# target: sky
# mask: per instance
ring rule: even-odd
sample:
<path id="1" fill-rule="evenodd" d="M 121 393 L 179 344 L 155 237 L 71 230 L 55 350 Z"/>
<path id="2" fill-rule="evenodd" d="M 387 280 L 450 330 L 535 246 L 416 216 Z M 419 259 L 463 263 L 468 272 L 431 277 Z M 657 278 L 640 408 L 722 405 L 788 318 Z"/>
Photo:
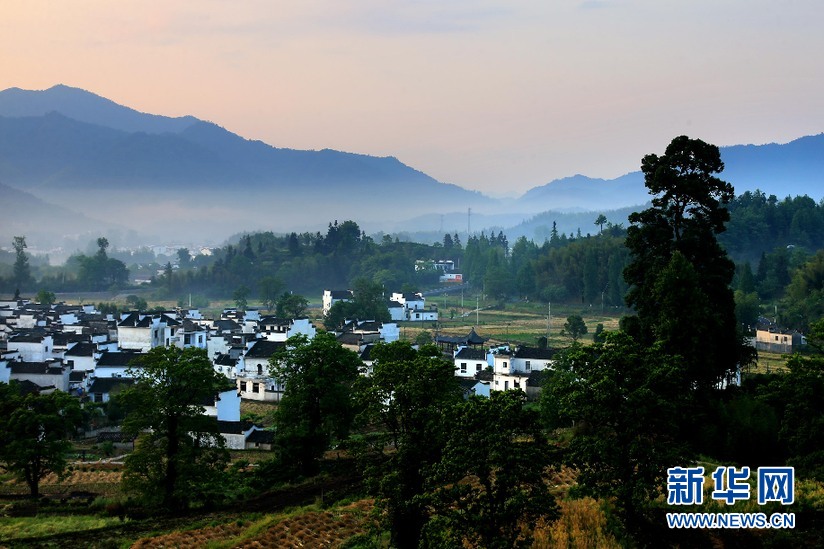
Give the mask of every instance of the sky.
<path id="1" fill-rule="evenodd" d="M 551 180 L 580 173 L 593 177 L 613 178 L 638 169 L 643 155 L 662 152 L 672 138 L 683 134 L 719 145 L 777 143 L 824 132 L 824 3 L 819 0 L 277 0 L 71 0 L 0 0 L 0 88 L 45 89 L 59 83 L 82 88 L 141 111 L 170 116 L 195 115 L 241 135 L 277 146 L 300 149 L 332 149 L 397 158 L 439 180 L 497 196 L 515 195 Z"/>

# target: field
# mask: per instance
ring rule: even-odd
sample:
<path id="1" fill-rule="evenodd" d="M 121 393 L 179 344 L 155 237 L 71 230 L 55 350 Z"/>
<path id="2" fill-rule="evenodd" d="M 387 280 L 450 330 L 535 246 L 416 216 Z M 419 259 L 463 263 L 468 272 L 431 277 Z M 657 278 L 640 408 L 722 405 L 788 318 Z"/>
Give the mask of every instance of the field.
<path id="1" fill-rule="evenodd" d="M 496 304 L 480 302 L 477 312 L 474 299 L 465 299 L 461 307 L 461 296 L 428 296 L 427 304 L 437 304 L 440 314 L 440 319 L 437 325 L 431 322 L 417 323 L 407 322 L 401 323 L 402 339 L 413 340 L 419 332 L 426 330 L 434 336 L 435 332 L 446 335 L 465 335 L 474 326 L 481 337 L 490 338 L 489 344 L 515 343 L 535 346 L 538 338 L 549 334 L 549 347 L 560 347 L 568 345 L 571 340 L 560 334 L 567 317 L 571 315 L 579 315 L 583 317 L 589 331 L 584 339 L 590 341 L 598 323 L 604 324 L 604 330 L 616 330 L 622 311 L 605 309 L 565 305 L 551 305 L 551 323 L 548 331 L 548 315 L 550 311 L 547 304 L 518 301 L 505 303 L 500 308 Z"/>

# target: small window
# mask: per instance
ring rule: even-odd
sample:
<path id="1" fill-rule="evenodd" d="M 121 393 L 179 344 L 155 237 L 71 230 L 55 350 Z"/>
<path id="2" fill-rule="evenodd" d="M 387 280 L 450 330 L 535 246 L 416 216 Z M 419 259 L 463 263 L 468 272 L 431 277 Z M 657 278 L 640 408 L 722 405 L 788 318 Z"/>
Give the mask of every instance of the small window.
<path id="1" fill-rule="evenodd" d="M 482 365 L 483 364 L 479 363 L 477 364 L 476 365 L 476 372 L 480 372 L 482 369 Z"/>
<path id="2" fill-rule="evenodd" d="M 779 339 L 780 338 L 776 335 L 775 337 L 775 341 L 778 341 Z"/>
<path id="3" fill-rule="evenodd" d="M 526 371 L 530 371 L 531 369 L 531 361 L 527 360 L 525 363 L 525 369 Z"/>
<path id="4" fill-rule="evenodd" d="M 504 390 L 508 390 L 509 386 L 509 382 L 508 381 L 504 381 Z"/>
<path id="5" fill-rule="evenodd" d="M 464 373 L 467 371 L 467 363 L 464 362 L 460 364 L 460 370 L 463 374 Z"/>
<path id="6" fill-rule="evenodd" d="M 252 392 L 255 393 L 259 393 L 260 391 L 259 385 L 258 383 L 254 383 L 252 387 Z"/>

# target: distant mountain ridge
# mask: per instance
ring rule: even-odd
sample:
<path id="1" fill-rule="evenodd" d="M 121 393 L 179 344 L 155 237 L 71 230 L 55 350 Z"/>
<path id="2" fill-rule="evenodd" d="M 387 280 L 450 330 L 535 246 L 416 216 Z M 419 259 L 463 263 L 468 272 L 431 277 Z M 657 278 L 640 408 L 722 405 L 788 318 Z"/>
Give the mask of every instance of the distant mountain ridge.
<path id="1" fill-rule="evenodd" d="M 118 104 L 110 100 L 90 92 L 60 84 L 45 90 L 25 90 L 18 88 L 11 88 L 0 92 L 0 116 L 19 118 L 42 116 L 52 112 L 58 112 L 69 118 L 79 121 L 129 132 L 143 132 L 152 134 L 167 133 L 178 133 L 198 122 L 198 118 L 187 116 L 174 118 L 165 116 L 144 113 Z"/>
<path id="2" fill-rule="evenodd" d="M 818 200 L 824 197 L 824 133 L 818 135 L 801 137 L 786 144 L 744 145 L 720 147 L 721 158 L 726 166 L 720 177 L 733 185 L 737 194 L 758 189 L 781 198 L 806 194 Z M 581 175 L 555 180 L 547 184 L 529 190 L 517 202 L 522 205 L 551 202 L 555 209 L 580 207 L 583 202 L 589 204 L 591 210 L 620 208 L 625 206 L 643 204 L 650 198 L 644 184 L 643 172 L 637 171 L 612 179 L 597 179 Z"/>
<path id="3" fill-rule="evenodd" d="M 370 230 L 432 231 L 451 218 L 461 219 L 468 207 L 479 222 L 484 220 L 498 227 L 513 227 L 543 212 L 609 211 L 646 203 L 650 199 L 639 171 L 611 179 L 597 179 L 578 174 L 531 189 L 518 199 L 496 200 L 475 191 L 440 182 L 392 157 L 380 157 L 329 150 L 299 150 L 274 147 L 260 141 L 248 140 L 217 125 L 189 116 L 175 118 L 143 113 L 81 89 L 60 85 L 39 92 L 11 88 L 0 92 L 0 184 L 0 201 L 15 200 L 8 189 L 20 189 L 39 199 L 97 219 L 102 223 L 156 235 L 177 234 L 220 241 L 226 235 L 246 230 L 310 231 L 335 219 L 354 219 Z M 817 200 L 824 196 L 824 134 L 800 138 L 785 145 L 742 145 L 720 149 L 727 168 L 721 177 L 733 183 L 737 193 L 758 188 L 776 196 L 808 194 Z M 512 230 L 527 235 L 534 229 L 523 226 Z M 473 231 L 485 228 L 473 222 Z"/>

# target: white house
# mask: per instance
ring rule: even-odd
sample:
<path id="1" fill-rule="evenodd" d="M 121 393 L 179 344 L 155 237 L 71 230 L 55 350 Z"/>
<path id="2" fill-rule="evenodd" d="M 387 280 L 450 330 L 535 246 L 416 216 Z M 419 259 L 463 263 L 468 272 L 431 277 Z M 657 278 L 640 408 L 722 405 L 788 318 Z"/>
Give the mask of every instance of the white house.
<path id="1" fill-rule="evenodd" d="M 42 362 L 47 360 L 53 358 L 54 343 L 52 335 L 48 335 L 29 333 L 24 333 L 13 336 L 7 341 L 7 349 L 10 351 L 16 351 L 20 353 L 21 360 L 31 362 Z"/>
<path id="2" fill-rule="evenodd" d="M 454 356 L 455 375 L 462 378 L 473 378 L 474 380 L 475 375 L 486 369 L 489 365 L 486 351 L 482 349 L 476 349 L 469 347 L 463 346 L 458 349 Z"/>
<path id="3" fill-rule="evenodd" d="M 166 317 L 148 315 L 134 312 L 124 314 L 117 326 L 117 336 L 118 344 L 121 349 L 137 350 L 146 352 L 155 347 L 162 346 L 167 342 L 167 321 Z"/>
<path id="4" fill-rule="evenodd" d="M 270 341 L 277 341 L 281 342 L 285 341 L 289 338 L 300 334 L 305 335 L 309 340 L 313 339 L 317 332 L 316 328 L 310 320 L 306 318 L 298 319 L 278 319 L 274 317 L 264 317 L 259 323 L 260 334 L 266 339 Z"/>
<path id="5" fill-rule="evenodd" d="M 513 351 L 499 351 L 493 355 L 494 359 L 493 380 L 491 390 L 505 390 L 517 388 L 527 393 L 527 380 L 536 372 L 551 368 L 554 351 L 550 349 L 544 349 L 522 346 Z"/>
<path id="6" fill-rule="evenodd" d="M 324 316 L 328 315 L 329 311 L 334 304 L 335 303 L 341 301 L 350 301 L 354 298 L 352 290 L 324 290 L 322 298 L 322 312 Z"/>
<path id="7" fill-rule="evenodd" d="M 36 384 L 43 388 L 48 388 L 52 387 L 64 392 L 69 392 L 70 372 L 70 367 L 59 360 L 55 359 L 51 359 L 44 362 L 15 361 L 10 363 L 10 380 L 28 381 Z"/>
<path id="8" fill-rule="evenodd" d="M 401 304 L 404 308 L 404 319 L 408 321 L 416 321 L 420 322 L 427 321 L 436 322 L 438 319 L 438 310 L 433 308 L 426 309 L 425 300 L 421 293 L 402 293 L 394 292 L 391 297 L 391 302 L 395 302 Z"/>
<path id="9" fill-rule="evenodd" d="M 92 343 L 80 342 L 72 345 L 64 354 L 64 359 L 71 367 L 73 371 L 93 371 L 95 368 L 95 353 L 97 349 L 96 345 Z"/>

